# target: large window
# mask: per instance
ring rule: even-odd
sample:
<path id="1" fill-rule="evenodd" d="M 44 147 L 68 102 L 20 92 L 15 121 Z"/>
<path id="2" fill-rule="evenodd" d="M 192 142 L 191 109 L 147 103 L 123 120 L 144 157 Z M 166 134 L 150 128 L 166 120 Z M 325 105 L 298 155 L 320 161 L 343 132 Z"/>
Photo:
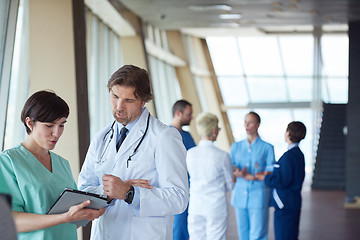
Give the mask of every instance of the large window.
<path id="1" fill-rule="evenodd" d="M 7 97 L 7 108 L 5 122 L 6 125 L 4 141 L 4 149 L 10 148 L 22 142 L 25 136 L 25 130 L 23 125 L 20 120 L 20 114 L 23 106 L 29 94 L 28 92 L 29 76 L 29 62 L 28 21 L 28 0 L 20 0 L 18 5 L 16 4 L 17 17 L 16 22 L 16 33 L 13 45 L 14 49 L 11 53 L 11 64 L 6 66 L 10 69 L 8 90 Z M 15 1 L 11 2 L 13 7 Z M 5 114 L 5 111 L 4 111 L 0 114 Z M 10 14 L 13 14 L 10 10 Z"/>
<path id="2" fill-rule="evenodd" d="M 12 65 L 10 82 L 7 121 L 5 139 L 5 149 L 12 147 L 15 145 L 20 143 L 25 137 L 25 129 L 20 120 L 21 111 L 26 100 L 29 94 L 29 76 L 30 72 L 29 59 L 29 45 L 28 38 L 29 34 L 28 15 L 28 0 L 21 0 L 19 6 L 16 30 Z"/>
<path id="3" fill-rule="evenodd" d="M 301 146 L 306 158 L 307 169 L 312 171 L 313 159 L 313 132 L 314 125 L 313 110 L 310 103 L 315 100 L 313 85 L 314 77 L 314 38 L 312 34 L 306 35 L 253 36 L 235 37 L 209 37 L 207 41 L 222 94 L 232 128 L 234 137 L 237 141 L 246 138 L 246 133 L 243 126 L 245 114 L 251 110 L 258 112 L 262 120 L 259 133 L 262 138 L 274 145 L 277 160 L 287 148 L 284 139 L 285 130 L 288 123 L 295 120 L 303 122 L 307 127 L 307 135 Z M 322 84 L 316 91 L 320 92 L 323 101 L 329 103 L 347 103 L 348 81 L 348 74 L 347 70 L 348 64 L 348 39 L 346 35 L 330 35 L 324 34 L 321 40 L 322 72 L 320 79 Z"/>
<path id="4" fill-rule="evenodd" d="M 146 25 L 146 43 L 152 86 L 155 99 L 155 103 L 157 118 L 166 124 L 170 124 L 172 120 L 172 107 L 175 102 L 181 98 L 180 89 L 174 66 L 177 64 L 177 57 L 171 54 L 168 48 L 167 39 L 165 31 L 161 31 L 160 29 L 154 28 L 150 25 Z"/>
<path id="5" fill-rule="evenodd" d="M 120 45 L 120 37 L 115 32 L 88 9 L 86 9 L 87 41 L 88 90 L 89 100 L 90 128 L 91 137 L 97 132 L 102 129 L 108 124 L 113 121 L 109 101 L 109 93 L 107 87 L 107 83 L 112 73 L 116 71 L 122 64 L 122 55 Z"/>

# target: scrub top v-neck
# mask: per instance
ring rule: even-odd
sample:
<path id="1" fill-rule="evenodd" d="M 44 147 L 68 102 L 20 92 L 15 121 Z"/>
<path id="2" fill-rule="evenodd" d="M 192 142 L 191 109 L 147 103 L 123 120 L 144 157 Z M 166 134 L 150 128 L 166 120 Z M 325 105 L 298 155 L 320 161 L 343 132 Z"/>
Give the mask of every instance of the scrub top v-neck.
<path id="1" fill-rule="evenodd" d="M 0 173 L 3 175 L 12 197 L 12 210 L 22 212 L 41 214 L 45 214 L 54 203 L 64 189 L 65 188 L 77 188 L 73 178 L 69 162 L 57 154 L 50 152 L 52 168 L 52 173 L 28 150 L 23 145 L 18 146 L 0 153 Z M 46 240 L 65 239 L 77 239 L 76 224 L 67 223 L 36 231 L 18 234 L 18 239 L 42 239 Z"/>

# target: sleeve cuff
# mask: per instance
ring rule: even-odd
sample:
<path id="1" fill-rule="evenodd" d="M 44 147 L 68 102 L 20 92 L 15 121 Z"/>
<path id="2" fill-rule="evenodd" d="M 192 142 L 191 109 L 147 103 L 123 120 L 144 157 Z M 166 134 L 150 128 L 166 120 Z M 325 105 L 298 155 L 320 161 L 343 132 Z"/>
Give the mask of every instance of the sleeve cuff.
<path id="1" fill-rule="evenodd" d="M 140 209 L 140 188 L 136 186 L 134 186 L 134 196 L 133 200 L 131 204 L 134 208 L 134 209 L 139 211 Z"/>

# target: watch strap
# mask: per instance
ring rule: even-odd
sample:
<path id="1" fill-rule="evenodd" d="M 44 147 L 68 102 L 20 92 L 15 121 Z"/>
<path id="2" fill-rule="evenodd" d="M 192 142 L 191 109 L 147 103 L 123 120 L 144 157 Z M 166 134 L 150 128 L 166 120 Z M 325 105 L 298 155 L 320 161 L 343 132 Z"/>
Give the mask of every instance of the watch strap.
<path id="1" fill-rule="evenodd" d="M 126 194 L 126 198 L 124 200 L 126 203 L 131 204 L 133 200 L 134 196 L 134 187 L 132 186 L 130 186 L 130 188 L 128 192 Z"/>

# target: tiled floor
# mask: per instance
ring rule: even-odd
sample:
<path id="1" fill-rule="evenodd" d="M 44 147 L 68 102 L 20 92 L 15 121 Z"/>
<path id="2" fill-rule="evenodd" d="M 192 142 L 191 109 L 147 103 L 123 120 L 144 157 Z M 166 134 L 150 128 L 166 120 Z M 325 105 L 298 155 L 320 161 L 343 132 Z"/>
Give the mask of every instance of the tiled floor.
<path id="1" fill-rule="evenodd" d="M 303 201 L 300 225 L 300 240 L 355 240 L 360 239 L 360 209 L 344 209 L 345 191 L 337 191 L 311 190 L 311 176 L 308 176 L 304 184 L 302 193 Z M 233 208 L 230 206 L 229 222 L 227 240 L 237 240 L 236 222 Z M 274 240 L 273 229 L 272 207 L 270 213 L 269 240 Z M 227 198 L 230 199 L 230 193 Z"/>

